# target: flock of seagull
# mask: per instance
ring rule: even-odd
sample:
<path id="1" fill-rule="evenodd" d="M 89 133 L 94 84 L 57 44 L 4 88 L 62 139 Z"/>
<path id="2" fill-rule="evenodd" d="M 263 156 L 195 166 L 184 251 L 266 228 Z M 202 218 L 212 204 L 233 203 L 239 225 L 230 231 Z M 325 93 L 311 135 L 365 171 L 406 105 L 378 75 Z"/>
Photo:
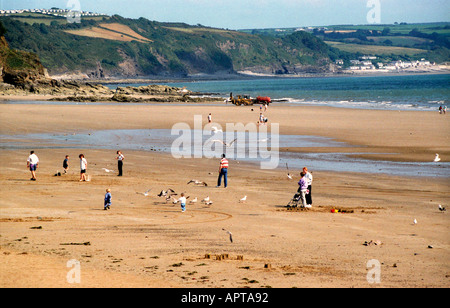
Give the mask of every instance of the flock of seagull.
<path id="1" fill-rule="evenodd" d="M 178 195 L 173 189 L 169 188 L 166 190 L 161 190 L 159 194 L 156 195 L 159 197 L 165 197 L 167 203 L 170 199 L 174 205 L 180 201 L 174 197 Z M 191 180 L 186 183 L 189 184 L 193 183 L 194 185 L 209 186 L 206 182 L 194 179 Z M 213 204 L 213 203 L 209 196 L 208 196 L 201 200 L 201 202 L 208 206 Z M 226 143 L 221 140 L 216 139 L 211 142 L 219 142 L 227 146 L 229 146 L 237 140 L 235 139 L 229 143 Z M 142 192 L 136 192 L 137 194 L 141 194 L 145 196 L 150 196 L 151 189 L 146 190 L 148 191 Z M 229 239 L 231 243 L 233 242 L 232 233 L 223 228 L 221 229 L 229 235 Z M 293 179 L 293 177 L 290 173 L 288 164 L 286 162 L 287 176 L 289 179 Z M 437 152 L 434 159 L 434 162 L 439 162 L 441 159 Z M 248 199 L 246 194 L 244 197 L 239 200 L 239 203 L 244 203 Z M 440 212 L 446 211 L 446 208 L 439 204 L 438 208 Z M 198 198 L 196 197 L 188 202 L 192 204 L 198 202 Z M 212 127 L 212 129 L 215 133 L 223 131 L 216 128 L 217 127 Z M 106 172 L 113 172 L 113 170 L 102 168 Z M 417 224 L 417 219 L 413 219 L 413 225 Z M 190 199 L 190 196 L 187 196 L 186 199 Z"/>

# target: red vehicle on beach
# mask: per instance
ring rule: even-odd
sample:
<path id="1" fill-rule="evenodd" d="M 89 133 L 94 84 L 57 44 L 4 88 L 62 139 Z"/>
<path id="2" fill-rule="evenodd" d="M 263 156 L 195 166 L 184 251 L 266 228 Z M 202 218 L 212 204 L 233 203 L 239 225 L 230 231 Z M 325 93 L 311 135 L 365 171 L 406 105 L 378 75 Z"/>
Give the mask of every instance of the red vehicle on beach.
<path id="1" fill-rule="evenodd" d="M 271 98 L 266 96 L 265 97 L 259 96 L 256 99 L 256 103 L 265 103 L 270 104 L 271 102 Z"/>

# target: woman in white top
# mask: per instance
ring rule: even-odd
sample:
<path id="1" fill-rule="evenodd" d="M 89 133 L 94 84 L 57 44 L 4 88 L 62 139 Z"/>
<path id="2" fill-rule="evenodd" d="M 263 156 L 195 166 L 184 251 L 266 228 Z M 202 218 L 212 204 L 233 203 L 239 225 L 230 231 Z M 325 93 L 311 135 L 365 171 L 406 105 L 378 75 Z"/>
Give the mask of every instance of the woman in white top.
<path id="1" fill-rule="evenodd" d="M 80 181 L 86 181 L 87 162 L 87 160 L 85 159 L 83 154 L 81 154 L 79 155 L 80 161 Z"/>
<path id="2" fill-rule="evenodd" d="M 118 165 L 118 169 L 119 173 L 118 176 L 122 176 L 123 164 L 124 156 L 120 150 L 118 152 L 117 150 L 118 157 L 117 155 Z"/>

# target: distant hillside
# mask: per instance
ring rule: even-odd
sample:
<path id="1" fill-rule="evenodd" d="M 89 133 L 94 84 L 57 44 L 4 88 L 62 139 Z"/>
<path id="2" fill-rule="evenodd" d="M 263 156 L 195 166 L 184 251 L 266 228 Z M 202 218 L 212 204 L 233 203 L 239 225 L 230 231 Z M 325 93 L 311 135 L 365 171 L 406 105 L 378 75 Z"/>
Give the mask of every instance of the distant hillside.
<path id="1" fill-rule="evenodd" d="M 93 77 L 114 76 L 183 76 L 202 73 L 208 74 L 229 73 L 245 70 L 260 73 L 291 74 L 309 72 L 327 72 L 334 68 L 332 60 L 340 55 L 340 51 L 329 46 L 315 36 L 305 32 L 298 32 L 279 38 L 261 35 L 255 35 L 234 31 L 189 25 L 181 23 L 162 23 L 148 20 L 144 18 L 136 19 L 128 19 L 116 16 L 91 19 L 82 19 L 81 23 L 63 23 L 59 17 L 50 22 L 47 16 L 44 23 L 37 18 L 29 19 L 25 22 L 15 17 L 0 17 L 7 31 L 5 37 L 12 48 L 36 53 L 50 74 L 59 74 L 81 72 Z"/>
<path id="2" fill-rule="evenodd" d="M 418 60 L 422 58 L 439 63 L 450 61 L 450 23 L 446 22 L 437 22 L 435 23 L 422 23 L 410 24 L 406 23 L 384 24 L 354 25 L 342 25 L 314 27 L 272 29 L 254 29 L 240 30 L 244 33 L 249 33 L 280 38 L 291 35 L 293 33 L 301 31 L 310 33 L 324 41 L 330 46 L 338 49 L 343 52 L 353 53 L 355 58 L 359 55 L 371 55 L 390 60 L 400 59 L 407 60 Z"/>

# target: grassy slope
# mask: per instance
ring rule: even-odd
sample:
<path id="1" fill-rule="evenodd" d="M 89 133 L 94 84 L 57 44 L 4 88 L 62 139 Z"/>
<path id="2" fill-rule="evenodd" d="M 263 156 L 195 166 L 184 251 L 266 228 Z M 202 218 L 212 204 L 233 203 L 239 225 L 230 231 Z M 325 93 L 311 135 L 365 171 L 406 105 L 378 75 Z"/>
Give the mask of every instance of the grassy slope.
<path id="1" fill-rule="evenodd" d="M 287 65 L 297 65 L 325 67 L 330 60 L 328 56 L 329 48 L 321 41 L 309 34 L 297 33 L 288 38 L 274 38 L 247 34 L 235 31 L 191 26 L 184 24 L 158 23 L 143 18 L 137 19 L 126 19 L 119 16 L 114 16 L 108 19 L 102 18 L 101 22 L 92 19 L 82 20 L 82 24 L 60 24 L 60 18 L 54 18 L 59 22 L 41 23 L 38 18 L 34 24 L 24 23 L 13 18 L 2 18 L 3 22 L 8 30 L 6 38 L 14 48 L 37 53 L 46 67 L 53 73 L 59 73 L 78 70 L 83 71 L 91 70 L 101 63 L 104 70 L 112 74 L 122 74 L 124 67 L 132 68 L 134 74 L 149 75 L 165 73 L 176 74 L 196 73 L 198 72 L 209 73 L 238 70 L 254 67 L 266 67 L 270 69 L 279 69 Z M 93 30 L 108 35 L 110 39 L 88 37 L 93 35 Z M 141 38 L 136 41 L 131 38 Z"/>

